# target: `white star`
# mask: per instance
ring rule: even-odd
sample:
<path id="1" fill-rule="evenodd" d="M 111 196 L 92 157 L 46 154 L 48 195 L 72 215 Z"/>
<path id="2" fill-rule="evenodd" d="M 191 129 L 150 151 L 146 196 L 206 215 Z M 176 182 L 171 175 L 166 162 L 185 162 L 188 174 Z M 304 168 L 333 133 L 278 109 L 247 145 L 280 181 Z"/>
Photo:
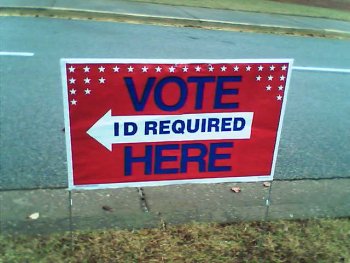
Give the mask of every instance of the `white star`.
<path id="1" fill-rule="evenodd" d="M 282 96 L 281 95 L 277 95 L 279 96 L 276 96 L 277 100 L 280 100 L 278 101 L 282 100 Z"/>
<path id="2" fill-rule="evenodd" d="M 87 89 L 84 90 L 85 94 L 88 95 L 91 93 L 91 90 L 87 88 Z"/>
<path id="3" fill-rule="evenodd" d="M 97 69 L 99 69 L 99 72 L 104 72 L 105 70 L 106 69 L 102 66 L 101 66 Z"/>
<path id="4" fill-rule="evenodd" d="M 273 76 L 271 75 L 268 76 L 268 81 L 272 81 L 273 80 Z"/>
<path id="5" fill-rule="evenodd" d="M 77 103 L 77 102 L 74 98 L 72 101 L 71 99 L 71 104 L 74 105 L 78 104 Z"/>
<path id="6" fill-rule="evenodd" d="M 280 68 L 284 71 L 288 68 L 286 67 L 288 66 L 284 65 Z"/>
<path id="7" fill-rule="evenodd" d="M 186 66 L 182 68 L 183 72 L 188 72 L 188 69 L 190 69 Z"/>
<path id="8" fill-rule="evenodd" d="M 234 68 L 234 70 L 236 73 L 239 69 L 240 68 L 236 65 Z"/>
<path id="9" fill-rule="evenodd" d="M 227 68 L 226 66 L 222 66 L 221 69 L 222 72 L 225 72 Z"/>
<path id="10" fill-rule="evenodd" d="M 142 66 L 142 72 L 144 72 L 144 73 L 148 71 L 148 67 L 144 66 L 143 68 Z"/>
<path id="11" fill-rule="evenodd" d="M 259 75 L 256 77 L 257 82 L 258 81 L 260 81 L 262 77 Z"/>
<path id="12" fill-rule="evenodd" d="M 278 87 L 278 90 L 282 91 L 284 87 L 281 85 Z"/>
<path id="13" fill-rule="evenodd" d="M 246 68 L 246 71 L 250 71 L 251 70 L 251 66 L 248 65 Z"/>
<path id="14" fill-rule="evenodd" d="M 133 72 L 134 68 L 131 66 L 128 67 L 128 72 Z"/>
<path id="15" fill-rule="evenodd" d="M 258 67 L 258 71 L 262 71 L 263 70 L 263 66 L 261 65 Z"/>
<path id="16" fill-rule="evenodd" d="M 75 71 L 75 68 L 72 66 L 71 66 L 67 69 L 69 69 L 69 73 L 70 71 L 71 73 Z"/>
<path id="17" fill-rule="evenodd" d="M 90 70 L 91 69 L 87 66 L 86 65 L 83 69 L 85 73 L 89 72 Z"/>
<path id="18" fill-rule="evenodd" d="M 201 71 L 201 67 L 199 65 L 195 67 L 196 72 L 200 72 Z"/>
<path id="19" fill-rule="evenodd" d="M 208 69 L 210 71 L 208 72 L 213 72 L 214 71 L 214 67 L 210 65 Z"/>
<path id="20" fill-rule="evenodd" d="M 283 81 L 284 81 L 286 77 L 283 75 L 281 77 L 280 75 L 280 80 Z"/>
<path id="21" fill-rule="evenodd" d="M 171 73 L 174 73 L 175 71 L 175 67 L 173 66 L 172 65 L 169 69 L 170 74 Z"/>
<path id="22" fill-rule="evenodd" d="M 120 68 L 117 66 L 116 65 L 113 69 L 114 72 L 119 72 Z"/>
<path id="23" fill-rule="evenodd" d="M 73 96 L 74 95 L 76 94 L 76 90 L 75 89 L 71 89 L 70 92 Z"/>
<path id="24" fill-rule="evenodd" d="M 101 84 L 105 83 L 106 78 L 105 80 L 102 76 L 99 80 L 100 85 Z"/>
<path id="25" fill-rule="evenodd" d="M 272 65 L 270 67 L 270 71 L 274 71 L 275 67 L 276 66 Z"/>
<path id="26" fill-rule="evenodd" d="M 70 79 L 69 80 L 70 84 L 75 84 L 76 80 L 77 79 L 72 78 Z"/>
<path id="27" fill-rule="evenodd" d="M 156 70 L 156 72 L 161 72 L 162 68 L 159 66 L 155 68 Z"/>
<path id="28" fill-rule="evenodd" d="M 90 79 L 86 77 L 84 80 L 85 85 L 86 84 L 90 84 L 91 79 Z"/>
<path id="29" fill-rule="evenodd" d="M 272 88 L 269 84 L 266 88 L 267 91 L 270 91 Z"/>

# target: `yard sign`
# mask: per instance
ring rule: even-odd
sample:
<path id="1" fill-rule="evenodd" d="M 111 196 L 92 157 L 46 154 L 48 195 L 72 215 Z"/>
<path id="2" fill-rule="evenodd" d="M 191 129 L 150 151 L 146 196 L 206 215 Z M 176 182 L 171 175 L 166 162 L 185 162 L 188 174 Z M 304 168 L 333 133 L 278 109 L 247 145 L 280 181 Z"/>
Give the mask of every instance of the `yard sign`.
<path id="1" fill-rule="evenodd" d="M 162 185 L 188 183 L 238 182 L 272 180 L 276 159 L 291 70 L 292 59 L 214 60 L 187 60 L 75 59 L 62 59 L 61 64 L 62 68 L 69 183 L 69 189 L 79 189 Z"/>

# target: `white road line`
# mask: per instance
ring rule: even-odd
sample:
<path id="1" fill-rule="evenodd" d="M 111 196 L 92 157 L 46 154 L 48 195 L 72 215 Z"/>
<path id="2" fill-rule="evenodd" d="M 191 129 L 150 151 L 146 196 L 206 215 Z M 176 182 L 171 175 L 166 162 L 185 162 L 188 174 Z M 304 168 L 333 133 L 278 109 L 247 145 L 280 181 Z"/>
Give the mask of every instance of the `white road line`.
<path id="1" fill-rule="evenodd" d="M 14 52 L 0 51 L 0 56 L 34 56 L 34 53 L 28 52 Z"/>
<path id="2" fill-rule="evenodd" d="M 303 67 L 293 66 L 292 68 L 293 70 L 302 71 L 308 71 L 325 72 L 344 73 L 350 73 L 350 69 L 331 68 L 327 68 L 311 67 Z M 0 51 L 0 56 L 34 56 L 34 53 L 30 52 L 14 52 Z"/>
<path id="3" fill-rule="evenodd" d="M 293 66 L 292 69 L 294 70 L 305 71 L 309 71 L 326 72 L 344 73 L 350 73 L 350 69 L 331 68 L 327 68 L 309 67 L 301 67 Z"/>

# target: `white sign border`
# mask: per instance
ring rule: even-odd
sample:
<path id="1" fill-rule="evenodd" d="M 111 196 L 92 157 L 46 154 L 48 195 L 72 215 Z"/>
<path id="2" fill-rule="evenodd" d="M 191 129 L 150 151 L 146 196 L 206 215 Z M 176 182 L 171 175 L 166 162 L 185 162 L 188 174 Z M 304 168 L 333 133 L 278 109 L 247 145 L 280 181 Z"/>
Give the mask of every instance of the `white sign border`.
<path id="1" fill-rule="evenodd" d="M 289 58 L 283 59 L 125 59 L 111 59 L 65 58 L 60 59 L 61 76 L 63 91 L 63 100 L 64 116 L 65 130 L 68 178 L 68 190 L 85 190 L 106 189 L 115 188 L 138 187 L 161 186 L 171 185 L 194 184 L 228 183 L 231 182 L 251 182 L 272 181 L 274 176 L 275 168 L 278 154 L 280 138 L 281 134 L 290 83 L 293 63 L 294 59 Z M 82 63 L 96 64 L 105 63 L 122 63 L 143 64 L 148 63 L 171 64 L 180 64 L 203 63 L 209 64 L 228 63 L 232 64 L 239 63 L 284 63 L 288 64 L 288 70 L 284 94 L 277 133 L 270 175 L 233 177 L 208 178 L 196 179 L 170 180 L 139 182 L 114 183 L 104 184 L 74 185 L 73 174 L 71 139 L 69 111 L 68 94 L 68 90 L 66 70 L 66 64 L 79 64 Z"/>

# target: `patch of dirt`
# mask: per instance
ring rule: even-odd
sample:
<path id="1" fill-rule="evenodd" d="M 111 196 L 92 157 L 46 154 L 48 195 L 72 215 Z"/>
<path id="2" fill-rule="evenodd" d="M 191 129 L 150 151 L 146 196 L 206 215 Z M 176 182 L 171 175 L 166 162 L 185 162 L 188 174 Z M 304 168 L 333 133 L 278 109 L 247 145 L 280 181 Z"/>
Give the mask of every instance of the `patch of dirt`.
<path id="1" fill-rule="evenodd" d="M 274 0 L 272 1 L 287 3 L 291 3 L 309 6 L 320 7 L 326 8 L 339 10 L 346 11 L 350 11 L 350 1 L 348 0 Z"/>

